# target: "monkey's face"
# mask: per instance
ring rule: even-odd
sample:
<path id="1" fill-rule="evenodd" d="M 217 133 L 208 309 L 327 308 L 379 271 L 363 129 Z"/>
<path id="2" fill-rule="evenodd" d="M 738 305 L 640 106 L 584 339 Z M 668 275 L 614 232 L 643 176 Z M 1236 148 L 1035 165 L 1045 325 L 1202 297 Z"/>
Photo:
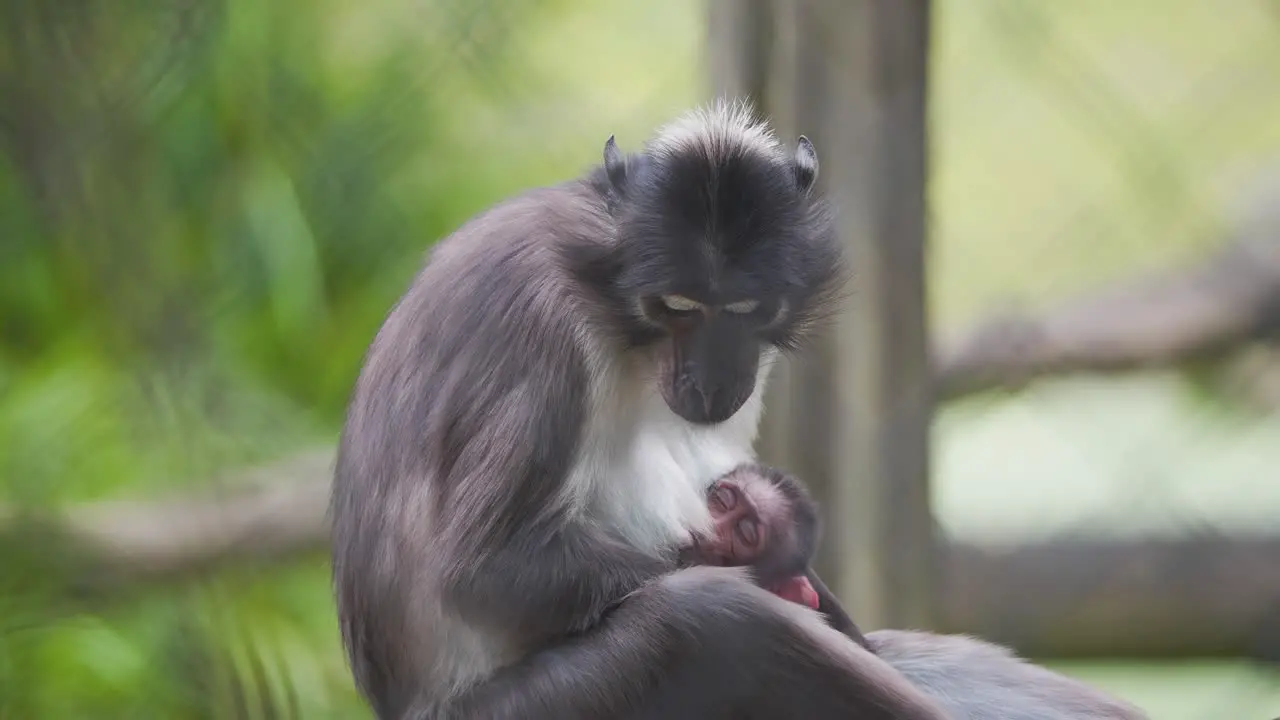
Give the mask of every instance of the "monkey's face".
<path id="1" fill-rule="evenodd" d="M 616 232 L 614 242 L 583 253 L 572 263 L 579 277 L 606 299 L 630 348 L 644 348 L 654 359 L 658 388 L 672 411 L 693 424 L 716 424 L 731 418 L 755 392 L 762 352 L 768 347 L 793 350 L 829 304 L 829 291 L 838 285 L 839 248 L 825 204 L 810 193 L 817 160 L 807 140 L 792 158 L 770 142 L 741 139 L 736 146 L 713 133 L 705 137 L 695 135 L 669 142 L 652 152 L 622 160 L 611 143 L 605 150 L 610 213 Z"/>
<path id="2" fill-rule="evenodd" d="M 723 304 L 705 304 L 681 295 L 671 294 L 641 299 L 641 311 L 647 321 L 665 330 L 665 337 L 653 347 L 658 368 L 657 380 L 661 394 L 672 411 L 689 422 L 699 424 L 716 424 L 731 418 L 754 393 L 763 344 L 758 333 L 760 325 L 760 303 L 752 299 Z"/>
<path id="3" fill-rule="evenodd" d="M 620 223 L 621 257 L 615 290 L 627 298 L 627 336 L 636 345 L 647 346 L 654 361 L 658 388 L 673 413 L 694 424 L 718 424 L 731 418 L 755 392 L 762 353 L 771 347 L 787 350 L 796 345 L 819 304 L 812 300 L 824 287 L 836 259 L 825 252 L 829 245 L 800 233 L 804 225 L 776 198 L 771 205 L 762 200 L 747 208 L 728 207 L 712 222 L 694 209 L 679 206 L 691 192 L 635 203 Z"/>

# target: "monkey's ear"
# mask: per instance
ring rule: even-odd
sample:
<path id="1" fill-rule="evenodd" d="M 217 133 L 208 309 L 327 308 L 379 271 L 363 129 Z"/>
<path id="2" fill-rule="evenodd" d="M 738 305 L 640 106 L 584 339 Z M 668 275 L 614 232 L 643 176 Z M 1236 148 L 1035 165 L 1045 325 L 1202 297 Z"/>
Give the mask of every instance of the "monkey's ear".
<path id="1" fill-rule="evenodd" d="M 816 151 L 810 140 L 806 136 L 802 135 L 798 137 L 797 146 L 794 156 L 794 169 L 796 181 L 801 191 L 806 192 L 811 189 L 818 175 L 819 163 Z"/>
<path id="2" fill-rule="evenodd" d="M 617 146 L 615 138 L 612 134 L 605 143 L 604 152 L 604 168 L 609 179 L 615 190 L 622 191 L 626 180 L 626 163 L 622 153 Z"/>

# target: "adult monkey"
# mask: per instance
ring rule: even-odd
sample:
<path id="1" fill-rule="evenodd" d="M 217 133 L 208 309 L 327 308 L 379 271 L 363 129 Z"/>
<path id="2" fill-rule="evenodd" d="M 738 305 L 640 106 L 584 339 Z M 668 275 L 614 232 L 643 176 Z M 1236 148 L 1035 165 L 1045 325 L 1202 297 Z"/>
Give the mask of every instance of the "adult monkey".
<path id="1" fill-rule="evenodd" d="M 334 572 L 340 627 L 358 687 L 381 718 L 864 718 L 939 719 L 945 712 L 886 664 L 821 621 L 818 615 L 755 586 L 741 569 L 699 567 L 674 571 L 677 549 L 712 526 L 704 495 L 713 478 L 752 458 L 765 377 L 777 351 L 793 348 L 832 306 L 840 281 L 839 251 L 827 207 L 811 190 L 819 165 L 812 145 L 802 138 L 790 153 L 742 105 L 720 103 L 663 127 L 642 153 L 625 158 L 610 137 L 602 166 L 581 179 L 525 193 L 483 212 L 441 242 L 371 344 L 350 404 L 339 450 L 332 503 Z"/>

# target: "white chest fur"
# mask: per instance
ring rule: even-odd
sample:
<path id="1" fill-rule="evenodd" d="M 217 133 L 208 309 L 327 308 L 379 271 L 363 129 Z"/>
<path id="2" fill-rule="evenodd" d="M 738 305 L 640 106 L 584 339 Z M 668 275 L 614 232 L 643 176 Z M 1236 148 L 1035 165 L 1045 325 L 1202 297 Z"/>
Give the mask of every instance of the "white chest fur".
<path id="1" fill-rule="evenodd" d="M 590 512 L 637 547 L 655 551 L 688 542 L 691 530 L 709 530 L 711 521 L 706 504 L 706 491 L 712 481 L 737 465 L 754 459 L 753 446 L 763 408 L 762 396 L 773 356 L 763 356 L 754 394 L 732 418 L 715 426 L 693 425 L 673 413 L 655 389 L 646 389 L 629 398 L 613 398 L 613 402 L 597 403 L 597 422 L 588 429 L 575 474 L 577 482 L 571 483 Z"/>

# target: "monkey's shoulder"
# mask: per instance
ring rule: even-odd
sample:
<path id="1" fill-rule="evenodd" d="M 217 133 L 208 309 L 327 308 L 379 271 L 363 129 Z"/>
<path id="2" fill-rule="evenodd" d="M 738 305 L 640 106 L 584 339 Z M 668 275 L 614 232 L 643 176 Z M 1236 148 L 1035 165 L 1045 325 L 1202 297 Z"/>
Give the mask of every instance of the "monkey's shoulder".
<path id="1" fill-rule="evenodd" d="M 527 189 L 495 204 L 473 216 L 437 243 L 427 257 L 427 267 L 456 273 L 470 267 L 499 264 L 515 264 L 513 269 L 534 273 L 553 272 L 560 263 L 558 250 L 564 245 L 606 241 L 613 235 L 612 222 L 603 197 L 589 184 L 578 179 L 553 185 Z"/>
<path id="2" fill-rule="evenodd" d="M 539 211 L 539 206 L 565 204 L 579 191 L 566 187 L 525 192 L 466 223 L 440 244 L 383 323 L 366 356 L 348 417 L 351 426 L 380 428 L 372 438 L 394 432 L 397 442 L 380 441 L 377 462 L 391 460 L 385 448 L 430 446 L 452 459 L 467 447 L 491 442 L 490 456 L 501 448 L 523 446 L 516 440 L 534 436 L 549 456 L 559 457 L 559 448 L 573 446 L 589 385 L 583 317 L 568 281 L 547 249 L 556 226 L 548 218 L 568 210 Z"/>

